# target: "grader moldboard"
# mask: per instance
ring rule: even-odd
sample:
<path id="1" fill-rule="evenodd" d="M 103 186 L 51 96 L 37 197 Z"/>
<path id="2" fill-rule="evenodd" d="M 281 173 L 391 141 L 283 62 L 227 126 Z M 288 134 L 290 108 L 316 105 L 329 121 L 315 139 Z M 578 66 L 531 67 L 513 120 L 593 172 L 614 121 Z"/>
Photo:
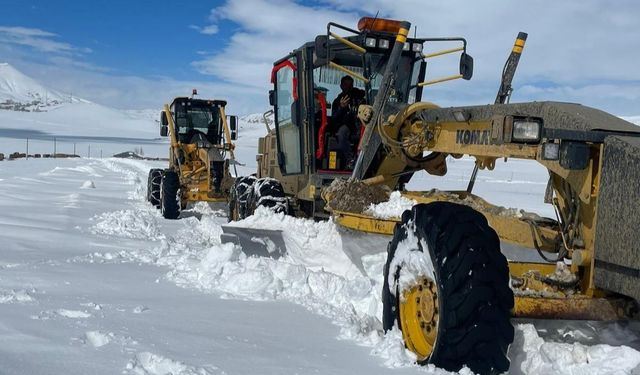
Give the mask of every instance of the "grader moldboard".
<path id="1" fill-rule="evenodd" d="M 507 351 L 515 336 L 510 316 L 605 320 L 633 317 L 640 294 L 640 247 L 637 234 L 640 228 L 640 128 L 613 115 L 577 104 L 552 102 L 508 103 L 514 73 L 527 36 L 521 32 L 504 67 L 502 80 L 495 104 L 444 108 L 422 100 L 424 86 L 472 76 L 473 64 L 464 38 L 409 38 L 410 22 L 362 18 L 356 30 L 329 22 L 326 32 L 273 64 L 271 100 L 276 125 L 259 143 L 257 175 L 237 179 L 230 201 L 230 218 L 241 219 L 252 214 L 256 206 L 265 205 L 302 217 L 326 217 L 328 212 L 340 226 L 353 230 L 391 236 L 384 273 L 383 329 L 400 328 L 407 348 L 416 353 L 419 363 L 431 363 L 448 370 L 458 370 L 465 365 L 480 374 L 505 372 L 509 367 Z M 472 193 L 477 169 L 493 170 L 497 159 L 533 159 L 548 169 L 549 175 L 544 201 L 554 207 L 556 218 L 509 214 Z M 336 98 L 341 75 L 350 75 L 365 93 L 366 103 L 356 109 L 364 131 L 360 139 L 353 140 L 354 150 L 359 147 L 356 163 L 349 162 L 330 131 L 329 98 Z M 423 170 L 438 177 L 447 173 L 447 157 L 460 158 L 466 154 L 476 159 L 467 191 L 405 191 L 404 186 L 415 172 Z M 396 220 L 381 220 L 362 212 L 368 202 L 345 206 L 384 186 L 420 203 Z M 455 75 L 426 80 L 426 62 L 441 56 L 460 53 L 459 71 Z M 245 252 L 256 243 L 254 231 L 246 241 L 236 226 L 224 229 L 223 240 L 241 243 Z M 523 252 L 536 261 L 508 261 L 503 253 L 509 249 Z M 423 51 L 437 43 L 458 44 L 430 54 Z"/>
<path id="2" fill-rule="evenodd" d="M 170 140 L 169 165 L 168 169 L 151 169 L 148 176 L 147 199 L 150 203 L 161 210 L 163 216 L 168 219 L 177 219 L 188 203 L 201 201 L 212 202 L 227 202 L 229 193 L 233 183 L 229 168 L 231 163 L 235 163 L 233 140 L 237 140 L 237 116 L 229 116 L 228 121 L 225 112 L 226 101 L 216 100 L 196 99 L 197 92 L 194 88 L 192 97 L 176 97 L 170 105 L 166 104 L 161 114 L 160 136 L 169 136 Z"/>

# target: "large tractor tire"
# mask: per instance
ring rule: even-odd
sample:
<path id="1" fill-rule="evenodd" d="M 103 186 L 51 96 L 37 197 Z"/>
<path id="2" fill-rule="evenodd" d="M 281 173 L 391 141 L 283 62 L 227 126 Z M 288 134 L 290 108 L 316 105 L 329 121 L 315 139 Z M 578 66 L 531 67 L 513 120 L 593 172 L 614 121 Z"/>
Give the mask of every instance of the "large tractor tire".
<path id="1" fill-rule="evenodd" d="M 179 177 L 176 172 L 169 170 L 165 170 L 162 176 L 161 188 L 160 192 L 161 210 L 163 217 L 167 219 L 177 219 L 180 214 L 180 186 Z"/>
<path id="2" fill-rule="evenodd" d="M 283 187 L 279 181 L 273 178 L 265 177 L 255 181 L 249 197 L 249 206 L 251 210 L 250 214 L 253 214 L 256 208 L 261 206 L 266 207 L 277 213 L 282 212 L 288 215 L 289 211 L 289 203 L 284 191 Z"/>
<path id="3" fill-rule="evenodd" d="M 147 191 L 147 199 L 154 207 L 159 208 L 160 206 L 160 195 L 162 176 L 163 169 L 151 169 L 148 176 Z"/>
<path id="4" fill-rule="evenodd" d="M 257 179 L 255 176 L 244 176 L 236 178 L 235 182 L 230 192 L 228 212 L 228 221 L 234 221 L 241 220 L 249 216 L 248 211 L 248 204 L 252 189 L 253 189 L 253 185 Z"/>
<path id="5" fill-rule="evenodd" d="M 383 300 L 383 325 L 386 332 L 396 326 L 401 330 L 406 347 L 417 354 L 418 362 L 422 364 L 430 363 L 450 371 L 459 371 L 464 364 L 477 374 L 493 374 L 507 371 L 510 363 L 506 353 L 514 338 L 514 329 L 510 321 L 510 312 L 514 304 L 514 297 L 509 285 L 509 273 L 507 259 L 501 254 L 499 238 L 482 214 L 467 206 L 446 202 L 436 202 L 428 204 L 420 204 L 403 213 L 401 223 L 396 225 L 393 238 L 388 247 L 388 258 L 384 269 Z"/>

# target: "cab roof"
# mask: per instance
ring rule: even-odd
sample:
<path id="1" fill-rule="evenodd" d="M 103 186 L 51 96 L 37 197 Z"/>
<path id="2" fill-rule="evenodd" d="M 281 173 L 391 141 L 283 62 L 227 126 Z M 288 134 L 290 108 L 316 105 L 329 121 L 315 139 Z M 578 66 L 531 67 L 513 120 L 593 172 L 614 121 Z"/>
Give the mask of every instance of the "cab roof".
<path id="1" fill-rule="evenodd" d="M 224 100 L 210 99 L 204 99 L 185 97 L 177 97 L 172 100 L 171 106 L 177 102 L 187 102 L 198 103 L 206 105 L 217 106 L 225 107 L 227 103 L 228 102 Z"/>

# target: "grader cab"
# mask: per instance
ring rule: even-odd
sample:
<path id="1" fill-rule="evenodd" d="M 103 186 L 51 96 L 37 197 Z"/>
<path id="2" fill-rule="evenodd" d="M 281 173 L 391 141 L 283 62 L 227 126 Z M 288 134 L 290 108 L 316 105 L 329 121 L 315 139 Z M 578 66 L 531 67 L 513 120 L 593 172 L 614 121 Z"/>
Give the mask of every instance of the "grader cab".
<path id="1" fill-rule="evenodd" d="M 148 178 L 147 201 L 160 209 L 166 219 L 177 219 L 189 202 L 226 202 L 233 182 L 230 172 L 230 164 L 235 162 L 233 141 L 237 139 L 237 116 L 227 117 L 225 113 L 226 101 L 193 98 L 197 93 L 195 89 L 192 97 L 176 97 L 170 105 L 166 105 L 161 113 L 161 136 L 168 136 L 170 140 L 169 165 L 168 169 L 151 169 Z"/>
<path id="2" fill-rule="evenodd" d="M 389 240 L 370 252 L 388 251 L 382 298 L 384 308 L 383 323 L 385 330 L 400 328 L 407 347 L 416 353 L 419 363 L 433 363 L 448 370 L 459 370 L 464 364 L 477 373 L 499 373 L 509 369 L 507 350 L 514 337 L 510 316 L 576 319 L 621 319 L 634 316 L 639 298 L 640 247 L 637 234 L 640 229 L 640 127 L 607 113 L 577 104 L 552 102 L 508 103 L 513 76 L 527 36 L 520 33 L 507 60 L 495 104 L 444 108 L 422 100 L 425 86 L 472 76 L 473 64 L 464 38 L 409 38 L 410 22 L 362 18 L 357 30 L 329 22 L 326 32 L 273 64 L 271 100 L 276 126 L 259 143 L 257 176 L 238 180 L 230 204 L 236 220 L 247 217 L 262 201 L 294 215 L 319 218 L 330 216 L 343 228 L 389 236 Z M 497 159 L 520 159 L 538 162 L 550 172 L 543 201 L 553 206 L 555 218 L 512 214 L 472 193 L 477 169 L 493 171 Z M 447 174 L 447 160 L 469 156 L 476 160 L 467 191 L 406 191 L 405 185 L 418 170 L 437 177 Z M 370 202 L 366 198 L 396 190 L 420 203 L 397 219 L 379 219 L 364 212 Z M 351 108 L 356 130 L 345 139 L 338 140 L 337 106 L 349 107 L 333 100 L 345 91 L 340 82 L 346 74 L 363 93 L 361 102 Z M 427 61 L 450 54 L 460 54 L 454 74 L 427 79 Z M 504 255 L 509 248 L 517 254 L 533 254 L 536 261 L 509 260 Z M 269 186 L 269 194 L 252 200 L 247 196 L 255 193 L 254 184 Z M 426 53 L 436 43 L 447 43 L 446 49 Z"/>

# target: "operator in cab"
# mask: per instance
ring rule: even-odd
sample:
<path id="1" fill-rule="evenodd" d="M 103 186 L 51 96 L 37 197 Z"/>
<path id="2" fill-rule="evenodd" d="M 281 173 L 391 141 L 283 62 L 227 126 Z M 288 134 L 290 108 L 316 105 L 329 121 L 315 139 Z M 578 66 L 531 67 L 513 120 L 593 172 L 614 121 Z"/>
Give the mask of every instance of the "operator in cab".
<path id="1" fill-rule="evenodd" d="M 359 136 L 358 121 L 357 116 L 358 106 L 365 103 L 365 91 L 354 87 L 354 81 L 351 76 L 346 75 L 341 78 L 340 87 L 342 91 L 335 99 L 332 104 L 332 128 L 330 131 L 337 136 L 339 150 L 342 152 L 344 160 L 347 160 L 347 169 L 351 169 L 355 158 L 354 148 L 352 147 L 352 143 L 357 143 Z"/>

